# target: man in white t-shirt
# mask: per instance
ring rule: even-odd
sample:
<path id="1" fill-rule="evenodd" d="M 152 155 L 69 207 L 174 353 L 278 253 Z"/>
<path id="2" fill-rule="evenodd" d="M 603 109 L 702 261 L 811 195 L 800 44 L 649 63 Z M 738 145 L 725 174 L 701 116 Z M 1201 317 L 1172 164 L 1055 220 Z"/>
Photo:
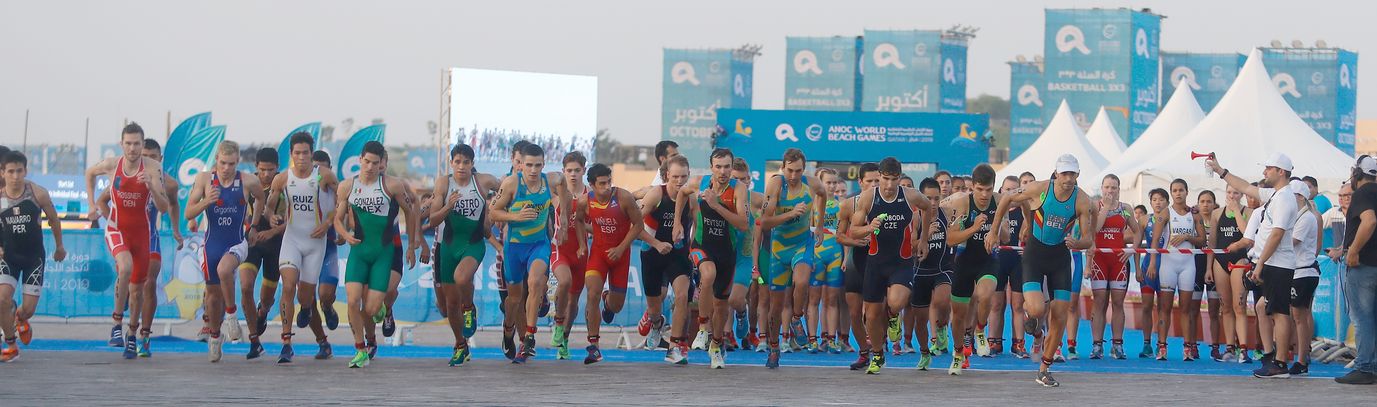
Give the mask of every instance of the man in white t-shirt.
<path id="1" fill-rule="evenodd" d="M 1293 168 L 1290 158 L 1283 154 L 1275 153 L 1262 163 L 1265 185 L 1271 188 L 1255 187 L 1221 167 L 1214 158 L 1207 159 L 1205 164 L 1231 186 L 1249 196 L 1264 200 L 1261 216 L 1255 242 L 1262 248 L 1256 260 L 1256 268 L 1247 275 L 1254 280 L 1262 279 L 1263 296 L 1267 301 L 1266 313 L 1274 323 L 1270 332 L 1264 329 L 1261 333 L 1264 352 L 1262 367 L 1253 372 L 1256 378 L 1289 378 L 1289 370 L 1283 361 L 1286 357 L 1277 357 L 1278 350 L 1290 350 L 1292 334 L 1291 330 L 1292 324 L 1289 320 L 1292 283 L 1297 259 L 1291 237 L 1299 209 L 1288 184 Z"/>
<path id="2" fill-rule="evenodd" d="M 1295 325 L 1299 343 L 1303 349 L 1307 349 L 1314 333 L 1314 324 L 1311 308 L 1320 277 L 1317 259 L 1321 231 L 1319 227 L 1319 215 L 1311 201 L 1313 193 L 1303 181 L 1293 180 L 1290 187 L 1295 197 L 1299 210 L 1292 233 L 1292 240 L 1296 258 L 1295 273 L 1293 279 L 1290 299 L 1291 315 Z M 1308 375 L 1309 351 L 1301 351 L 1296 357 L 1296 361 L 1289 369 L 1289 375 Z"/>
<path id="3" fill-rule="evenodd" d="M 655 145 L 655 157 L 659 166 L 663 166 L 665 162 L 672 158 L 680 155 L 678 149 L 678 144 L 671 140 L 662 140 Z M 634 191 L 633 194 L 636 199 L 642 199 L 651 188 L 657 188 L 665 183 L 660 171 L 656 171 L 656 175 L 649 186 Z"/>

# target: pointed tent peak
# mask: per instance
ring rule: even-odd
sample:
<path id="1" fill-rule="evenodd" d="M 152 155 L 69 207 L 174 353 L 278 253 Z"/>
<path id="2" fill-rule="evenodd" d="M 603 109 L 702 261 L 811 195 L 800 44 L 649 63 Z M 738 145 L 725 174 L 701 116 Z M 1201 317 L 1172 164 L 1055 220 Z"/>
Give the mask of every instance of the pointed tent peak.
<path id="1" fill-rule="evenodd" d="M 1077 123 L 1066 101 L 1062 99 L 1058 108 L 1052 118 L 1047 124 L 1042 135 L 1055 134 L 1060 132 L 1071 131 L 1079 138 L 1085 136 L 1081 128 Z"/>
<path id="2" fill-rule="evenodd" d="M 1085 138 L 1084 132 L 1077 125 L 1066 102 L 1062 101 L 1057 111 L 1035 142 L 1021 155 L 999 171 L 1000 176 L 1017 175 L 1026 171 L 1043 176 L 1051 173 L 1057 157 L 1063 154 L 1071 154 L 1079 160 L 1082 173 L 1098 173 L 1109 163 Z"/>
<path id="3" fill-rule="evenodd" d="M 1205 115 L 1203 109 L 1199 104 L 1190 86 L 1181 86 L 1176 89 L 1159 114 L 1158 120 L 1165 116 L 1184 113 L 1196 117 L 1196 123 Z"/>
<path id="4" fill-rule="evenodd" d="M 1098 112 L 1091 126 L 1085 135 L 1089 142 L 1095 149 L 1099 153 L 1108 161 L 1113 161 L 1119 158 L 1127 148 L 1115 129 L 1111 120 L 1104 107 L 1101 107 Z"/>

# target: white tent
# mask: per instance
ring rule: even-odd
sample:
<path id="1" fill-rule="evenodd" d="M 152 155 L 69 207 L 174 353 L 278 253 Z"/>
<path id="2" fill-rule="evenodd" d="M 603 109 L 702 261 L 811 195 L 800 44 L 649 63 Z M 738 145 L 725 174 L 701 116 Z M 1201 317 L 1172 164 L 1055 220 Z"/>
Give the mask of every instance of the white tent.
<path id="1" fill-rule="evenodd" d="M 1113 162 L 1119 158 L 1127 148 L 1115 129 L 1105 109 L 1101 106 L 1092 124 L 1085 134 L 1090 144 L 1104 157 L 1107 162 Z M 1087 173 L 1087 175 L 1092 175 L 1096 173 Z"/>
<path id="2" fill-rule="evenodd" d="M 1223 192 L 1223 182 L 1208 172 L 1201 161 L 1191 159 L 1192 152 L 1217 154 L 1221 165 L 1244 179 L 1261 179 L 1263 166 L 1259 163 L 1272 153 L 1283 153 L 1289 156 L 1295 166 L 1293 174 L 1297 176 L 1313 176 L 1320 181 L 1321 190 L 1334 191 L 1347 177 L 1355 159 L 1332 146 L 1305 123 L 1282 98 L 1263 65 L 1261 52 L 1254 49 L 1231 87 L 1212 111 L 1182 139 L 1164 149 L 1140 166 L 1142 189 L 1166 186 L 1174 178 L 1186 179 L 1193 190 L 1208 188 Z"/>
<path id="3" fill-rule="evenodd" d="M 1056 159 L 1063 154 L 1071 154 L 1077 158 L 1081 169 L 1081 174 L 1097 174 L 1108 164 L 1103 156 L 1092 146 L 1074 120 L 1067 104 L 1064 99 L 1042 133 L 1030 147 L 1016 159 L 1000 170 L 998 175 L 1002 178 L 1009 175 L 1016 176 L 1024 172 L 1031 172 L 1039 179 L 1048 179 L 1053 172 Z"/>
<path id="4" fill-rule="evenodd" d="M 1092 179 L 1101 180 L 1108 174 L 1117 174 L 1121 180 L 1121 198 L 1128 202 L 1146 202 L 1147 188 L 1142 188 L 1138 174 L 1142 171 L 1144 165 L 1158 157 L 1164 150 L 1178 141 L 1197 125 L 1206 116 L 1197 101 L 1190 86 L 1178 87 L 1157 117 L 1132 145 L 1118 158 L 1111 161 L 1110 165 Z"/>

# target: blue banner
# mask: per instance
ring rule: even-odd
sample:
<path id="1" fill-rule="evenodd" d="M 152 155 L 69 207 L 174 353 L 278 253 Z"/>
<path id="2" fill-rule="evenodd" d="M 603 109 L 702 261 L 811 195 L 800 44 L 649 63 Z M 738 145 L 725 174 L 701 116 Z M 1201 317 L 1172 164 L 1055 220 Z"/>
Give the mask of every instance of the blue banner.
<path id="1" fill-rule="evenodd" d="M 83 175 L 47 175 L 30 173 L 26 179 L 46 189 L 57 212 L 61 215 L 69 214 L 78 215 L 83 215 L 87 213 L 83 208 L 88 199 Z M 99 186 L 105 182 L 98 182 Z"/>
<path id="2" fill-rule="evenodd" d="M 384 142 L 386 124 L 377 124 L 360 129 L 342 146 L 338 155 L 334 157 L 337 163 L 335 169 L 340 180 L 348 180 L 359 173 L 359 157 L 363 150 L 363 146 L 370 141 Z"/>
<path id="3" fill-rule="evenodd" d="M 1154 119 L 1160 103 L 1157 93 L 1160 16 L 1123 9 L 1047 9 L 1046 14 L 1045 63 L 1046 83 L 1043 114 L 1044 120 L 1049 120 L 1062 100 L 1067 102 L 1079 126 L 1087 128 L 1099 108 L 1105 107 L 1117 132 L 1129 145 Z"/>
<path id="4" fill-rule="evenodd" d="M 939 108 L 939 96 L 941 84 L 941 34 L 937 31 L 887 31 L 865 30 L 864 55 L 862 65 L 866 77 L 862 85 L 864 96 L 860 110 L 871 112 L 937 112 Z"/>
<path id="5" fill-rule="evenodd" d="M 859 41 L 851 37 L 834 36 L 830 37 L 788 37 L 788 59 L 785 70 L 785 108 L 791 110 L 856 111 L 857 89 L 857 58 Z"/>
<path id="6" fill-rule="evenodd" d="M 321 122 L 313 122 L 298 127 L 287 133 L 281 142 L 277 150 L 279 155 L 279 167 L 285 170 L 290 167 L 290 140 L 293 135 L 299 132 L 304 132 L 310 134 L 315 141 L 312 145 L 312 151 L 316 151 L 321 127 Z"/>
<path id="7" fill-rule="evenodd" d="M 1339 305 L 1338 301 L 1342 298 L 1338 264 L 1326 256 L 1321 255 L 1318 260 L 1320 266 L 1321 276 L 1313 298 L 1312 310 L 1314 322 L 1314 333 L 1316 337 L 1328 338 L 1343 341 L 1347 336 L 1343 332 L 1349 325 L 1350 319 L 1345 307 Z"/>
<path id="8" fill-rule="evenodd" d="M 753 100 L 753 61 L 741 58 L 733 58 L 731 63 L 732 79 L 732 90 L 731 107 L 738 108 L 751 108 Z"/>
<path id="9" fill-rule="evenodd" d="M 736 156 L 746 159 L 753 170 L 752 175 L 757 181 L 772 168 L 776 168 L 784 150 L 793 146 L 807 152 L 810 163 L 851 163 L 876 162 L 887 156 L 894 156 L 917 176 L 926 176 L 941 168 L 957 173 L 969 173 L 972 168 L 988 159 L 988 116 L 983 114 L 840 112 L 723 109 L 718 112 L 719 125 L 731 130 L 718 146 L 732 149 Z M 755 182 L 756 190 L 763 188 L 764 182 Z"/>
<path id="10" fill-rule="evenodd" d="M 1034 62 L 1010 62 L 1011 71 L 1010 92 L 1010 120 L 1009 161 L 1015 159 L 1030 147 L 1043 132 L 1045 125 L 1043 114 L 1044 104 L 1041 94 L 1045 86 L 1042 64 Z"/>
<path id="11" fill-rule="evenodd" d="M 182 161 L 181 154 L 188 139 L 205 128 L 211 126 L 211 112 L 204 112 L 189 117 L 181 122 L 169 135 L 163 146 L 164 157 L 163 162 L 164 173 L 177 174 L 178 167 Z M 117 156 L 120 150 L 116 150 Z M 102 153 L 102 158 L 106 157 Z"/>
<path id="12" fill-rule="evenodd" d="M 36 309 L 37 315 L 65 318 L 84 317 L 108 317 L 114 309 L 114 288 L 116 279 L 113 258 L 109 256 L 101 231 L 97 230 L 64 230 L 64 243 L 69 254 L 64 262 L 56 262 L 48 256 L 41 300 Z M 157 281 L 158 309 L 155 318 L 193 320 L 201 315 L 205 287 L 201 261 L 202 256 L 203 234 L 198 233 L 187 236 L 182 250 L 175 250 L 177 243 L 167 232 L 160 234 L 163 260 Z M 440 320 L 434 297 L 432 268 L 424 263 L 404 270 L 394 311 L 400 322 L 431 322 Z M 500 326 L 502 315 L 499 310 L 496 272 L 493 268 L 496 251 L 490 248 L 475 277 L 475 303 L 479 311 L 479 324 L 486 326 Z M 644 294 L 641 280 L 639 252 L 632 252 L 626 305 L 613 322 L 624 326 L 633 326 L 644 312 Z M 345 289 L 338 286 L 335 308 L 347 322 Z M 349 246 L 339 246 L 339 270 L 345 270 Z M 45 246 L 49 251 L 54 247 L 51 233 L 45 233 Z M 279 318 L 276 304 L 268 315 L 275 320 Z M 282 303 L 279 291 L 277 304 Z"/>
<path id="13" fill-rule="evenodd" d="M 1227 91 L 1236 77 L 1239 69 L 1246 60 L 1245 56 L 1235 53 L 1183 53 L 1161 52 L 1161 73 L 1162 94 L 1164 99 L 1172 95 L 1178 86 L 1190 86 L 1201 108 L 1208 114 Z"/>
<path id="14" fill-rule="evenodd" d="M 209 164 L 213 163 L 216 148 L 225 138 L 226 127 L 222 125 L 204 128 L 184 139 L 176 153 L 178 158 L 169 174 L 178 181 L 179 187 L 177 199 L 181 208 L 186 208 L 189 195 L 198 173 L 211 168 Z M 187 223 L 183 221 L 175 222 L 181 230 L 182 234 L 187 234 Z"/>
<path id="15" fill-rule="evenodd" d="M 1294 111 L 1320 135 L 1345 153 L 1354 154 L 1353 139 L 1340 140 L 1338 131 L 1339 117 L 1338 104 L 1341 69 L 1337 49 L 1288 48 L 1263 48 L 1263 55 L 1266 68 L 1278 90 Z M 1355 70 L 1350 69 L 1349 83 L 1353 83 Z M 1356 54 L 1351 61 L 1356 63 Z"/>
<path id="16" fill-rule="evenodd" d="M 1356 99 L 1358 64 L 1358 57 L 1357 53 L 1344 50 L 1338 50 L 1338 57 L 1339 67 L 1336 105 L 1335 109 L 1338 119 L 1336 130 L 1337 145 L 1346 153 L 1353 154 L 1356 141 Z"/>
<path id="17" fill-rule="evenodd" d="M 968 44 L 966 40 L 953 38 L 944 38 L 941 43 L 942 68 L 940 94 L 940 113 L 964 113 L 966 109 L 966 65 Z"/>
<path id="18" fill-rule="evenodd" d="M 448 173 L 448 167 L 449 157 L 448 150 L 444 151 L 444 155 L 442 159 L 437 148 L 430 147 L 416 147 L 408 149 L 406 153 L 407 169 L 410 173 L 419 175 L 423 177 L 438 177 L 442 168 Z M 503 164 L 510 165 L 509 161 Z"/>
<path id="19" fill-rule="evenodd" d="M 712 138 L 716 131 L 716 111 L 720 108 L 729 108 L 741 98 L 733 95 L 736 76 L 732 74 L 733 60 L 731 50 L 699 50 L 665 49 L 662 76 L 663 93 L 662 98 L 662 139 L 676 141 L 679 145 L 680 154 L 688 158 L 692 168 L 704 168 L 707 164 L 707 158 L 712 148 Z M 741 91 L 745 91 L 744 75 Z"/>

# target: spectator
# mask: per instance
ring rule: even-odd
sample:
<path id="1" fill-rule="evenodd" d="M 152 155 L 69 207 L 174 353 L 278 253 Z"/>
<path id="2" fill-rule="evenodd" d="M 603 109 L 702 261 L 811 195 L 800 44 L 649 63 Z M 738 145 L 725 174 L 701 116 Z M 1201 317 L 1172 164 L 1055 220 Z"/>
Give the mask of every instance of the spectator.
<path id="1" fill-rule="evenodd" d="M 1345 240 L 1345 262 L 1348 267 L 1343 280 L 1344 296 L 1347 300 L 1350 315 L 1356 326 L 1356 340 L 1357 356 L 1354 362 L 1354 370 L 1334 381 L 1343 384 L 1372 384 L 1377 382 L 1377 239 L 1372 239 L 1373 232 L 1377 229 L 1377 175 L 1377 159 L 1364 155 L 1358 159 L 1352 173 L 1353 194 L 1347 214 Z"/>

